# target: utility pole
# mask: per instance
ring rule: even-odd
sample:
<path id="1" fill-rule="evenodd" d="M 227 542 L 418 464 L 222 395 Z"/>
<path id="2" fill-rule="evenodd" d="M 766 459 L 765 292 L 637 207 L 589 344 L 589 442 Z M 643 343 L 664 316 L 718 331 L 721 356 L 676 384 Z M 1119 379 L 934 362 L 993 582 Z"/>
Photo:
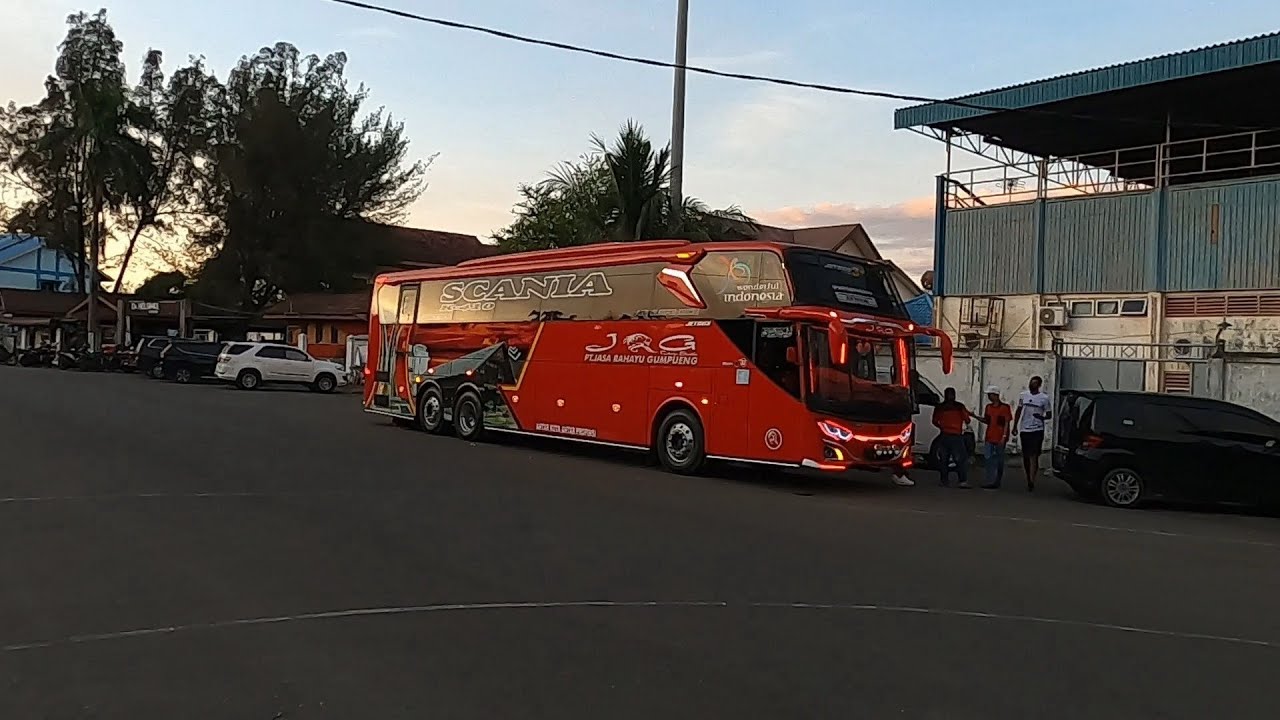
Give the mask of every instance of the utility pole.
<path id="1" fill-rule="evenodd" d="M 676 43 L 672 121 L 671 150 L 671 170 L 670 189 L 673 217 L 678 220 L 682 209 L 682 178 L 683 172 L 686 78 L 688 19 L 688 0 L 678 0 L 678 9 Z"/>

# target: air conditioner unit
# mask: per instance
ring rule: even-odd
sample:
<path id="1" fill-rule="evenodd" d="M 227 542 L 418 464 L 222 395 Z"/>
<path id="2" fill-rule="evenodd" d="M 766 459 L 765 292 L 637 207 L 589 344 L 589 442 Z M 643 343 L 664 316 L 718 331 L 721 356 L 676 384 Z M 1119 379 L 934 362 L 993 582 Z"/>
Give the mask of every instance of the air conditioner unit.
<path id="1" fill-rule="evenodd" d="M 1044 328 L 1061 328 L 1067 326 L 1067 309 L 1065 305 L 1046 305 L 1039 308 L 1038 313 L 1039 325 Z"/>

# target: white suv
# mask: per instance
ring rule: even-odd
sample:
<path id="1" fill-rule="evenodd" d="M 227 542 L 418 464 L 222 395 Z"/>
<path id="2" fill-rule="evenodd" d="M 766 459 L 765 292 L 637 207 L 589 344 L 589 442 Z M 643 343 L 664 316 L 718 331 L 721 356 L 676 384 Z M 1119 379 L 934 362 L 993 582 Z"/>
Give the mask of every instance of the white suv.
<path id="1" fill-rule="evenodd" d="M 348 375 L 339 364 L 314 358 L 307 353 L 294 347 L 273 343 L 245 343 L 229 343 L 218 358 L 215 374 L 219 379 L 233 382 L 240 388 L 246 390 L 256 389 L 264 383 L 282 383 L 306 385 L 314 391 L 327 393 L 348 382 Z"/>

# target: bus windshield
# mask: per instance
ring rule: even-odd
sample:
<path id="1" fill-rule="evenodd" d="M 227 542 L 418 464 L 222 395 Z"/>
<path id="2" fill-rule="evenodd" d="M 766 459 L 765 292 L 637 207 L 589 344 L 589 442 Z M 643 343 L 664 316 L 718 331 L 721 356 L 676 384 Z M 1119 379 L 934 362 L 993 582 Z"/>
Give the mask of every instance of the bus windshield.
<path id="1" fill-rule="evenodd" d="M 787 250 L 785 257 L 794 288 L 794 303 L 802 305 L 816 305 L 867 314 L 900 318 L 908 317 L 904 306 L 892 284 L 883 265 L 868 262 L 862 259 L 805 249 Z"/>
<path id="2" fill-rule="evenodd" d="M 895 346 L 901 339 L 875 339 L 850 336 L 848 347 L 848 363 L 842 367 L 832 360 L 826 328 L 810 327 L 806 331 L 808 388 L 807 403 L 810 410 L 856 421 L 889 423 L 910 421 L 913 411 L 910 393 L 902 381 L 903 376 Z"/>

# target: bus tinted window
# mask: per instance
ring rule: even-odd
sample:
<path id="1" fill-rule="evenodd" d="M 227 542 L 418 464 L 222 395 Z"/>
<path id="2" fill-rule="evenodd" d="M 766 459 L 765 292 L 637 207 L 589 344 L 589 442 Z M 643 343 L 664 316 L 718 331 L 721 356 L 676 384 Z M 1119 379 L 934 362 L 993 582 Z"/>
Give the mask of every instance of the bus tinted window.
<path id="1" fill-rule="evenodd" d="M 787 265 L 794 286 L 797 304 L 818 305 L 893 317 L 907 317 L 905 308 L 889 281 L 886 267 L 855 258 L 805 249 L 786 250 Z"/>
<path id="2" fill-rule="evenodd" d="M 701 314 L 719 318 L 740 317 L 745 309 L 753 307 L 777 307 L 791 304 L 791 297 L 786 281 L 781 258 L 775 253 L 767 251 L 749 251 L 745 252 L 710 252 L 694 267 L 692 278 L 696 288 L 708 306 Z"/>
<path id="3" fill-rule="evenodd" d="M 399 285 L 382 285 L 378 287 L 376 302 L 376 308 L 380 322 L 384 324 L 392 324 L 396 322 L 399 300 Z"/>

